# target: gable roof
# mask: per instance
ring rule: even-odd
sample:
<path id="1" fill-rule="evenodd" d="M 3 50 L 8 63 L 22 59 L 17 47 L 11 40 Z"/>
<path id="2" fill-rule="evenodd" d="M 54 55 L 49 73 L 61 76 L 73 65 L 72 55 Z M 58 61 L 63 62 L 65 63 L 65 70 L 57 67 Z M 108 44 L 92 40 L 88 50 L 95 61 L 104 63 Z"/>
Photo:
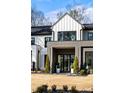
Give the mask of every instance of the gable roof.
<path id="1" fill-rule="evenodd" d="M 74 20 L 81 25 L 83 25 L 81 23 L 74 18 L 68 13 L 66 12 L 63 16 L 58 19 L 52 26 L 53 26 L 58 23 L 61 19 L 67 15 L 68 15 Z"/>
<path id="2" fill-rule="evenodd" d="M 51 26 L 33 26 L 35 27 L 31 27 L 31 35 L 51 35 L 52 33 L 52 31 Z"/>

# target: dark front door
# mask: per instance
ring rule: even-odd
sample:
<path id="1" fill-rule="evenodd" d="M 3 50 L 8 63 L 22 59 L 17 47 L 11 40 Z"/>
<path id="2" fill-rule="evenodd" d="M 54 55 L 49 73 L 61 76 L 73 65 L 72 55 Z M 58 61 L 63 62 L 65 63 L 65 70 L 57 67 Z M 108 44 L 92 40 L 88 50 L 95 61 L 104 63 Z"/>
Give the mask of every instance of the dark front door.
<path id="1" fill-rule="evenodd" d="M 60 54 L 62 55 L 58 55 L 58 62 L 57 67 L 60 68 L 60 72 L 67 73 L 65 72 L 70 72 L 71 68 L 70 69 L 72 62 L 73 64 L 74 56 L 73 54 Z"/>

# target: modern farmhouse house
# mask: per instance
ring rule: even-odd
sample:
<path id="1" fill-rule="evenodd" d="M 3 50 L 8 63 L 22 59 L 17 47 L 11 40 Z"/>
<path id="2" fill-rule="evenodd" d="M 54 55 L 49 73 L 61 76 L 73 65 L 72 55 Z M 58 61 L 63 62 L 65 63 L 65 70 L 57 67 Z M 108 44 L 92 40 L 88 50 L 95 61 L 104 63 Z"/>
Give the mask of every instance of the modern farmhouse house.
<path id="1" fill-rule="evenodd" d="M 67 13 L 61 17 L 56 23 L 51 26 L 44 26 L 32 27 L 31 30 L 31 48 L 32 46 L 31 55 L 32 69 L 37 68 L 42 69 L 40 70 L 45 69 L 45 63 L 46 55 L 48 55 L 50 63 L 51 72 L 56 73 L 57 65 L 60 69 L 60 72 L 63 73 L 70 72 L 71 68 L 71 63 L 72 65 L 75 55 L 78 59 L 79 63 L 79 67 L 80 69 L 84 67 L 87 64 L 91 65 L 91 68 L 93 68 L 93 25 L 91 24 L 82 24 L 77 21 L 73 18 Z"/>

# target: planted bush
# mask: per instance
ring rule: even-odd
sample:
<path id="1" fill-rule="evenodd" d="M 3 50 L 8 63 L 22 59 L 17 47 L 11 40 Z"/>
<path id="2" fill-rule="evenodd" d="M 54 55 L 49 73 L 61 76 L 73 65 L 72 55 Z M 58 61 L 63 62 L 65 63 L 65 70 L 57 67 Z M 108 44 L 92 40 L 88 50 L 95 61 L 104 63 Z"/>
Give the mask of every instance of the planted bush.
<path id="1" fill-rule="evenodd" d="M 48 55 L 47 54 L 46 58 L 45 71 L 47 73 L 51 72 L 50 71 L 50 64 Z"/>
<path id="2" fill-rule="evenodd" d="M 71 93 L 78 93 L 77 89 L 76 91 L 76 86 L 72 86 L 71 89 Z"/>
<path id="3" fill-rule="evenodd" d="M 85 75 L 85 73 L 86 75 L 85 70 L 82 69 L 80 72 L 80 75 Z"/>
<path id="4" fill-rule="evenodd" d="M 48 86 L 46 85 L 42 85 L 41 87 L 40 85 L 34 93 L 47 93 L 47 90 Z"/>
<path id="5" fill-rule="evenodd" d="M 56 85 L 52 85 L 51 88 L 52 88 L 52 92 L 56 92 Z"/>
<path id="6" fill-rule="evenodd" d="M 63 89 L 66 93 L 68 90 L 68 86 L 67 85 L 63 85 Z"/>
<path id="7" fill-rule="evenodd" d="M 77 55 L 74 60 L 73 65 L 74 73 L 77 74 L 79 70 L 78 60 Z"/>

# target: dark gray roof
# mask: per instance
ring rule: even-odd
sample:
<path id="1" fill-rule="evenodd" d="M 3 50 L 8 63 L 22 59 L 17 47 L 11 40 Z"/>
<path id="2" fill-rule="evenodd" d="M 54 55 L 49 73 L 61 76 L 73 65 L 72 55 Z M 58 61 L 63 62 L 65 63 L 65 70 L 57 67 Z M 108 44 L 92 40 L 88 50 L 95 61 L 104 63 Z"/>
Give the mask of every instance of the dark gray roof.
<path id="1" fill-rule="evenodd" d="M 52 31 L 51 26 L 33 26 L 35 27 L 31 27 L 31 35 L 51 35 L 52 33 Z"/>
<path id="2" fill-rule="evenodd" d="M 93 24 L 82 24 L 83 29 L 86 30 L 93 30 Z"/>

